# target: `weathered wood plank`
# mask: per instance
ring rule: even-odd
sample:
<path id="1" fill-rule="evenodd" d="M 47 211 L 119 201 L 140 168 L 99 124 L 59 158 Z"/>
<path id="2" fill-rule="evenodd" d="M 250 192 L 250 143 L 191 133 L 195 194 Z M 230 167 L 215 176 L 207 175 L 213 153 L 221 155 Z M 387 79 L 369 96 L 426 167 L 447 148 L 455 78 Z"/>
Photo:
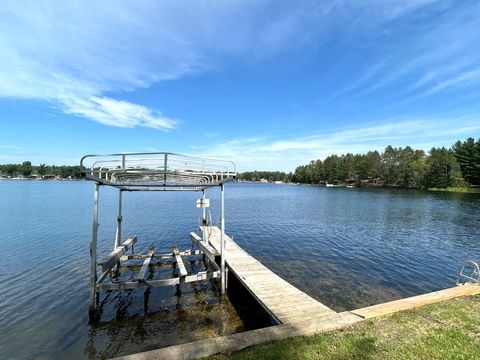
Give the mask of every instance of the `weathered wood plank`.
<path id="1" fill-rule="evenodd" d="M 113 251 L 111 252 L 99 261 L 98 264 L 102 267 L 102 271 L 104 272 L 112 268 L 117 264 L 123 254 L 127 251 L 134 245 L 137 240 L 137 236 L 130 237 Z"/>
<path id="2" fill-rule="evenodd" d="M 394 313 L 400 311 L 414 308 L 428 304 L 437 302 L 461 296 L 480 294 L 480 285 L 462 285 L 459 286 L 425 294 L 402 299 L 350 311 L 353 313 L 367 319 Z"/>
<path id="3" fill-rule="evenodd" d="M 214 279 L 219 278 L 220 271 L 206 272 L 208 271 L 203 271 L 195 274 L 188 275 L 183 278 L 177 277 L 168 279 L 152 280 L 146 280 L 142 282 L 135 281 L 131 281 L 116 283 L 104 283 L 98 284 L 98 287 L 105 290 L 121 290 L 141 288 L 148 287 L 159 287 L 177 285 L 181 283 L 186 283 L 193 282 L 210 279 Z"/>
<path id="4" fill-rule="evenodd" d="M 147 257 L 146 257 L 142 266 L 142 267 L 137 275 L 137 280 L 139 281 L 143 281 L 145 278 L 147 272 L 154 253 L 154 248 L 150 248 L 147 253 Z"/>
<path id="5" fill-rule="evenodd" d="M 218 251 L 205 241 L 202 240 L 196 233 L 192 232 L 191 231 L 190 236 L 191 238 L 200 249 L 208 258 L 210 261 L 215 262 L 215 256 L 219 255 Z"/>
<path id="6" fill-rule="evenodd" d="M 183 262 L 182 258 L 176 245 L 173 245 L 173 253 L 175 257 L 177 264 L 178 269 L 179 271 L 180 277 L 185 277 L 189 274 L 188 273 Z"/>
<path id="7" fill-rule="evenodd" d="M 122 255 L 120 258 L 121 261 L 134 260 L 143 260 L 148 256 L 145 254 L 131 254 L 127 255 Z M 198 250 L 189 250 L 181 251 L 180 250 L 179 255 L 184 256 L 192 256 L 201 254 L 201 251 L 197 249 Z M 153 259 L 170 259 L 174 258 L 173 254 L 171 253 L 159 254 L 158 253 L 153 255 Z"/>

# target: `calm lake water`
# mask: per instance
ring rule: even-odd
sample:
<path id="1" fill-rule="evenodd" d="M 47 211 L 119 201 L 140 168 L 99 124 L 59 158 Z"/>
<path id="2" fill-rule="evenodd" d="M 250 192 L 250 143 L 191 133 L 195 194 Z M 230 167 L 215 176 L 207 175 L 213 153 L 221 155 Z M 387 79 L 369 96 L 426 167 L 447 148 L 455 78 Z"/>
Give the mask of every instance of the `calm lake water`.
<path id="1" fill-rule="evenodd" d="M 429 193 L 419 191 L 331 188 L 283 185 L 248 184 L 228 184 L 226 188 L 226 231 L 245 249 L 275 272 L 307 293 L 336 310 L 350 309 L 453 286 L 461 264 L 468 258 L 480 258 L 480 195 Z M 220 300 L 211 284 L 182 285 L 178 291 L 175 287 L 151 289 L 148 303 L 144 302 L 144 290 L 111 293 L 103 302 L 103 313 L 100 323 L 89 324 L 87 311 L 89 264 L 89 244 L 91 231 L 93 184 L 88 182 L 26 181 L 0 181 L 0 243 L 3 254 L 0 269 L 0 358 L 14 359 L 102 358 L 122 355 L 174 344 L 242 331 L 251 326 L 237 312 L 230 302 Z M 126 193 L 124 197 L 124 235 L 139 235 L 136 249 L 145 251 L 150 244 L 169 252 L 173 243 L 184 249 L 191 246 L 188 234 L 198 226 L 200 214 L 194 203 L 198 193 Z M 117 192 L 103 187 L 100 194 L 100 218 L 99 247 L 102 254 L 111 250 L 115 228 Z M 218 191 L 214 189 L 206 193 L 211 200 L 214 223 L 218 217 Z"/>

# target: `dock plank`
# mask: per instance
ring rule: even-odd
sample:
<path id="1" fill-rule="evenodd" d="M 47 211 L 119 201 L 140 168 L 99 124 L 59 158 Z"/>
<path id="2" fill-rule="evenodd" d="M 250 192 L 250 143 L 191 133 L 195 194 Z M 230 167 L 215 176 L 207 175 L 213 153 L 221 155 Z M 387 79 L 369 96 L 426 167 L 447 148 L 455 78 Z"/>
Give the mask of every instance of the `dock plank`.
<path id="1" fill-rule="evenodd" d="M 225 234 L 225 260 L 228 267 L 271 316 L 280 323 L 287 324 L 291 324 L 314 317 L 336 314 L 336 312 L 300 290 L 286 281 L 266 267 L 259 261 L 249 254 L 233 241 L 229 236 Z M 201 227 L 200 230 L 205 233 L 208 242 L 216 251 L 220 251 L 220 239 L 221 233 L 219 227 Z"/>

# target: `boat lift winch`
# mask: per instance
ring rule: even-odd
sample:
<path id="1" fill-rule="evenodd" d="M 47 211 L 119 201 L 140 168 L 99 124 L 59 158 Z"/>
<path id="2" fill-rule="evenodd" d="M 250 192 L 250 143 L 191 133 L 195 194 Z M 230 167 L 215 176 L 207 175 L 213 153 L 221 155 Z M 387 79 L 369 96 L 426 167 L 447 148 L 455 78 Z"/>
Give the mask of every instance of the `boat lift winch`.
<path id="1" fill-rule="evenodd" d="M 92 236 L 90 244 L 90 253 L 91 257 L 90 278 L 89 315 L 94 320 L 99 303 L 100 290 L 120 290 L 168 286 L 217 278 L 220 282 L 220 291 L 223 296 L 226 290 L 225 243 L 224 184 L 236 178 L 236 167 L 234 162 L 165 152 L 149 152 L 147 153 L 124 153 L 101 155 L 85 155 L 80 162 L 82 177 L 95 182 Z M 192 242 L 192 248 L 181 252 L 174 244 L 171 253 L 163 254 L 155 253 L 155 248 L 149 248 L 146 254 L 134 253 L 134 246 L 138 238 L 132 235 L 122 242 L 122 192 L 151 191 L 200 191 L 202 195 L 195 205 L 202 210 L 202 226 L 208 225 L 210 221 L 207 210 L 211 203 L 205 196 L 205 191 L 212 187 L 219 187 L 221 192 L 220 201 L 220 217 L 221 243 L 219 252 L 211 247 L 204 231 L 202 238 L 192 231 L 190 235 Z M 110 186 L 118 189 L 118 213 L 116 231 L 112 251 L 97 262 L 97 255 L 99 196 L 101 186 Z M 149 271 L 150 267 L 166 259 L 173 260 L 176 264 L 178 276 L 166 279 L 153 279 Z M 144 260 L 140 270 L 133 279 L 123 280 L 118 275 L 120 266 L 131 260 Z M 187 271 L 182 258 L 187 256 L 202 256 L 206 259 L 207 269 L 190 275 Z M 130 249 L 132 254 L 125 255 Z"/>

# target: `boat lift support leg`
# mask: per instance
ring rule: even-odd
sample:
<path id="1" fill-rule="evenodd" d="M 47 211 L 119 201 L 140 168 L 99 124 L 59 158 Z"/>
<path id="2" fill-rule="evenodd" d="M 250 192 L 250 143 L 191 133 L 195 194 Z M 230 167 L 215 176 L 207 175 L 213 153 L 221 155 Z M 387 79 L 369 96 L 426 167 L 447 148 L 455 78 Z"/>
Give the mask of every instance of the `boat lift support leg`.
<path id="1" fill-rule="evenodd" d="M 206 208 L 204 205 L 202 208 L 202 226 L 206 226 L 207 225 L 206 220 Z M 205 201 L 205 190 L 202 190 L 202 198 L 203 204 Z"/>
<path id="2" fill-rule="evenodd" d="M 226 285 L 226 281 L 225 276 L 226 278 L 225 265 L 225 227 L 224 204 L 224 185 L 222 182 L 221 187 L 221 228 L 220 245 L 221 267 L 221 295 L 225 295 Z"/>
<path id="3" fill-rule="evenodd" d="M 122 204 L 123 190 L 119 188 L 118 207 L 117 226 L 116 231 L 115 242 L 113 250 L 115 251 L 120 244 L 121 243 L 121 239 L 122 233 L 121 235 L 122 225 Z M 125 169 L 125 155 L 123 155 L 122 158 L 122 171 L 126 170 Z"/>
<path id="4" fill-rule="evenodd" d="M 120 246 L 121 241 L 122 221 L 122 202 L 123 190 L 119 189 L 118 207 L 117 226 L 116 231 L 115 242 L 113 250 L 116 250 L 117 247 Z"/>
<path id="5" fill-rule="evenodd" d="M 97 291 L 96 287 L 97 275 L 96 269 L 97 253 L 97 239 L 99 223 L 98 222 L 98 213 L 99 191 L 100 184 L 95 182 L 94 197 L 93 225 L 92 228 L 92 237 L 90 245 L 91 266 L 90 283 L 89 306 L 89 312 L 90 318 L 93 318 L 95 311 L 95 307 Z"/>
<path id="6" fill-rule="evenodd" d="M 202 209 L 202 220 L 201 224 L 202 226 L 206 226 L 208 225 L 206 219 L 206 208 L 203 204 Z M 209 268 L 209 261 L 208 259 L 204 254 L 203 257 L 204 262 L 206 265 L 207 271 Z M 206 242 L 207 238 L 206 233 L 206 231 L 202 231 L 202 240 Z M 205 201 L 205 191 L 203 188 L 202 193 L 202 202 L 204 205 Z M 192 239 L 192 251 L 194 250 L 193 241 Z"/>

